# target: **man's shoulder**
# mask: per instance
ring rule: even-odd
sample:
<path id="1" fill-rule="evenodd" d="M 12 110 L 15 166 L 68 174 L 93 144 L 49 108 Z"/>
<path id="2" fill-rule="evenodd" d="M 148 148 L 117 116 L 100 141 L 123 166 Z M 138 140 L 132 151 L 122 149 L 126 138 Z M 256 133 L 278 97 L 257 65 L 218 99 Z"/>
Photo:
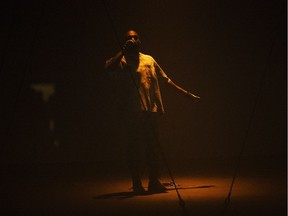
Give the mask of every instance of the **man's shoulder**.
<path id="1" fill-rule="evenodd" d="M 141 53 L 139 53 L 141 58 L 154 61 L 154 58 L 150 55 L 146 54 L 139 52 Z"/>

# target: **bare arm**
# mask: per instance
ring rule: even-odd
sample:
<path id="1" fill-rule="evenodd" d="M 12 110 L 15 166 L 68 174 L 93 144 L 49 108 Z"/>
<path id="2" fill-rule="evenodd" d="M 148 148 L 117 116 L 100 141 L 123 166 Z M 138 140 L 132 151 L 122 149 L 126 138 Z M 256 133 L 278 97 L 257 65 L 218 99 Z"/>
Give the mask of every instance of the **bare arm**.
<path id="1" fill-rule="evenodd" d="M 197 102 L 200 100 L 200 97 L 193 94 L 177 85 L 170 79 L 169 78 L 168 83 L 169 85 L 175 89 L 178 90 L 189 97 L 193 100 Z"/>
<path id="2" fill-rule="evenodd" d="M 169 78 L 168 77 L 166 74 L 157 62 L 155 60 L 155 66 L 160 70 L 158 71 L 162 78 L 164 78 L 164 79 L 168 85 L 172 87 L 174 89 L 181 92 L 182 93 L 187 96 L 194 101 L 198 102 L 200 99 L 200 97 L 195 95 L 188 91 L 182 88 L 176 84 Z"/>
<path id="3" fill-rule="evenodd" d="M 105 69 L 109 70 L 113 70 L 113 69 L 117 68 L 117 67 L 119 64 L 123 55 L 122 51 L 119 52 L 113 57 L 106 61 L 105 65 Z"/>
<path id="4" fill-rule="evenodd" d="M 105 65 L 105 69 L 109 69 L 108 70 L 117 68 L 123 56 L 127 53 L 132 49 L 134 49 L 136 45 L 136 40 L 135 42 L 134 38 L 130 40 L 127 40 L 123 46 L 121 51 L 120 51 L 113 57 L 106 61 Z"/>

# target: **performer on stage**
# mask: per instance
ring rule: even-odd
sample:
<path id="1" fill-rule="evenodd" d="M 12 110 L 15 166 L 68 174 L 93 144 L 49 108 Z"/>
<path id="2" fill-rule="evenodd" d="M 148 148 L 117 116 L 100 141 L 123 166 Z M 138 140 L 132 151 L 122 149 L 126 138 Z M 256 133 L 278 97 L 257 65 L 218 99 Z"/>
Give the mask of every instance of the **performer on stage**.
<path id="1" fill-rule="evenodd" d="M 174 83 L 166 74 L 157 63 L 152 56 L 141 53 L 141 42 L 138 34 L 135 30 L 130 30 L 125 34 L 123 49 L 113 57 L 106 61 L 105 67 L 108 72 L 120 87 L 118 98 L 118 108 L 122 111 L 121 115 L 126 116 L 128 135 L 127 157 L 132 179 L 133 191 L 139 194 L 146 192 L 142 184 L 139 168 L 141 162 L 140 155 L 141 150 L 145 149 L 145 154 L 149 172 L 148 192 L 152 193 L 161 193 L 167 190 L 161 183 L 159 179 L 159 161 L 160 149 L 158 127 L 159 118 L 165 113 L 160 91 L 159 82 L 163 82 L 167 84 L 197 102 L 201 98 L 185 90 Z"/>

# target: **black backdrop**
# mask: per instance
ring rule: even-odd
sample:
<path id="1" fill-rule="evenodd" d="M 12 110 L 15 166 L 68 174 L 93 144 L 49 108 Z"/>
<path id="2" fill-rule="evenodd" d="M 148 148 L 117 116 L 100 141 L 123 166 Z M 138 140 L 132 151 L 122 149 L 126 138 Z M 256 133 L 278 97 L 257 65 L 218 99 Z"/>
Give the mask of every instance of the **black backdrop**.
<path id="1" fill-rule="evenodd" d="M 166 111 L 162 124 L 161 132 L 162 146 L 169 160 L 211 164 L 217 163 L 234 164 L 244 142 L 243 161 L 258 165 L 264 162 L 274 168 L 285 167 L 286 163 L 286 26 L 286 1 L 227 1 L 191 0 L 167 1 L 148 0 L 142 3 L 133 1 L 105 1 L 110 14 L 106 12 L 102 1 L 81 0 L 53 1 L 7 1 L 1 3 L 1 24 L 3 32 L 1 36 L 1 123 L 3 136 L 1 160 L 6 163 L 41 162 L 88 162 L 116 160 L 122 160 L 124 156 L 125 137 L 121 137 L 121 118 L 113 104 L 113 86 L 103 70 L 104 61 L 120 49 L 115 34 L 119 37 L 129 29 L 136 29 L 141 36 L 144 52 L 153 56 L 175 83 L 201 96 L 202 100 L 197 104 L 163 86 L 162 90 Z M 48 85 L 56 92 L 50 96 L 48 101 L 43 101 L 43 94 L 32 89 L 32 85 Z"/>

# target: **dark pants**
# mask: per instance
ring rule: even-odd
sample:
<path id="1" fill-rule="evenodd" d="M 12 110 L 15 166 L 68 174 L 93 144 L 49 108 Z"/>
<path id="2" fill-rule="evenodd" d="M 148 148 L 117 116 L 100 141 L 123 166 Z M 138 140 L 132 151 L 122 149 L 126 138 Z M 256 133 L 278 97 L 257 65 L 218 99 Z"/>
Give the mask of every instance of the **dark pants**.
<path id="1" fill-rule="evenodd" d="M 155 113 L 145 112 L 141 112 L 143 113 L 132 114 L 127 123 L 128 135 L 128 144 L 127 153 L 128 165 L 130 170 L 133 183 L 134 186 L 141 184 L 141 177 L 139 171 L 140 166 L 145 164 L 148 168 L 149 174 L 149 181 L 156 181 L 159 176 L 159 156 L 160 152 L 159 137 L 159 114 Z"/>

